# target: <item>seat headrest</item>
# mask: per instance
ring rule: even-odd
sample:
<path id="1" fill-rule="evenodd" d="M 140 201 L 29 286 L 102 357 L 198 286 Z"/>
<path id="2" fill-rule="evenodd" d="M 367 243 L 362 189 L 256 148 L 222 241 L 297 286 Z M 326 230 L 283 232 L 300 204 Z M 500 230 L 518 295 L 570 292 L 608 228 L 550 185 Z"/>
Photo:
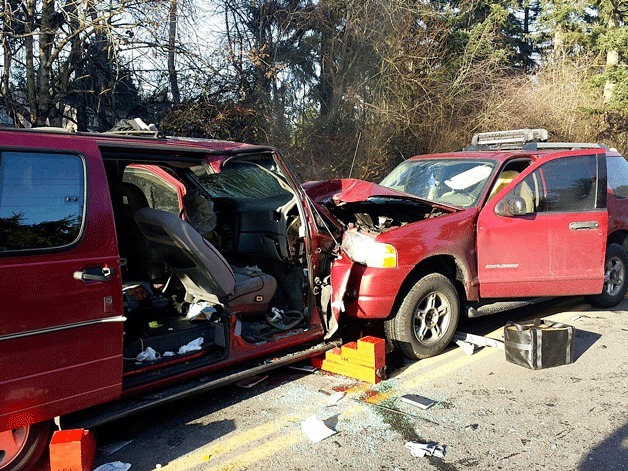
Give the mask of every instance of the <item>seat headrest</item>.
<path id="1" fill-rule="evenodd" d="M 136 213 L 140 208 L 149 207 L 148 201 L 142 190 L 135 184 L 127 182 L 120 182 L 113 188 L 112 195 L 114 199 L 114 205 L 118 207 L 127 207 L 132 213 Z"/>

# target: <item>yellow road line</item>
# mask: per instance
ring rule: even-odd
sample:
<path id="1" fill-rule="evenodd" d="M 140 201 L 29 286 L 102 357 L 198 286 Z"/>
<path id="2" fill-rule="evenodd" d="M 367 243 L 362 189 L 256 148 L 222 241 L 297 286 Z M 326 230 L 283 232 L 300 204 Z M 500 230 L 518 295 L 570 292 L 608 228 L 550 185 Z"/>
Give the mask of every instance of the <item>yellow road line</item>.
<path id="1" fill-rule="evenodd" d="M 265 442 L 255 447 L 250 449 L 246 447 L 246 441 L 241 438 L 239 445 L 243 449 L 236 456 L 226 461 L 219 463 L 215 463 L 225 454 L 225 450 L 220 445 L 213 447 L 206 447 L 186 455 L 170 463 L 164 470 L 173 469 L 171 470 L 183 471 L 196 468 L 205 462 L 207 465 L 204 469 L 210 470 L 231 471 L 245 469 L 252 464 L 273 455 L 286 448 L 303 441 L 303 436 L 300 430 L 296 430 L 288 434 Z"/>
<path id="2" fill-rule="evenodd" d="M 286 415 L 269 422 L 236 434 L 216 444 L 200 448 L 170 463 L 164 470 L 170 469 L 183 470 L 191 469 L 207 461 L 208 468 L 224 471 L 243 469 L 288 447 L 306 441 L 306 438 L 300 430 L 293 431 L 286 435 L 264 441 L 253 447 L 245 446 L 278 432 L 290 423 L 299 423 L 314 412 L 310 410 L 297 415 Z M 460 349 L 455 349 L 433 358 L 427 359 L 413 365 L 394 378 L 400 382 L 395 388 L 369 397 L 364 402 L 378 404 L 398 394 L 400 390 L 413 389 L 424 383 L 444 376 L 494 354 L 502 353 L 497 350 L 487 347 L 471 356 L 463 355 Z M 347 396 L 357 396 L 372 389 L 373 385 L 361 383 L 346 390 Z M 364 410 L 364 406 L 358 402 L 343 410 L 341 416 L 350 417 Z M 235 456 L 221 464 L 211 464 L 212 459 L 218 460 L 231 452 L 235 452 Z M 501 333 L 501 328 L 487 335 L 491 336 Z"/>

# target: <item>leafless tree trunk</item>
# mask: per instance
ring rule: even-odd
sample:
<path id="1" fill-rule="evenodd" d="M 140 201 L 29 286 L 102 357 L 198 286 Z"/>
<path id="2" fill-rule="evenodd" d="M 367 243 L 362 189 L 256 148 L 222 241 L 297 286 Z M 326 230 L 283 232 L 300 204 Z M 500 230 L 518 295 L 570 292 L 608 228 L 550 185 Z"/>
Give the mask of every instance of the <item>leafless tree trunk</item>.
<path id="1" fill-rule="evenodd" d="M 180 105 L 180 95 L 175 62 L 175 56 L 177 41 L 177 29 L 178 15 L 177 10 L 178 4 L 178 0 L 169 0 L 169 23 L 168 46 L 168 69 L 172 98 L 175 105 Z"/>

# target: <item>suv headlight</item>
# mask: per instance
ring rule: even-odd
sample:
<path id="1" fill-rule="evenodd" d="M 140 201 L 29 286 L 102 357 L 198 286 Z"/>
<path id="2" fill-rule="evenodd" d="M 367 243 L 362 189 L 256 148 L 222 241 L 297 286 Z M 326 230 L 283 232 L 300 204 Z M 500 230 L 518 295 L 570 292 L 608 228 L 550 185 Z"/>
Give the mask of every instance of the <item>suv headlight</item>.
<path id="1" fill-rule="evenodd" d="M 354 229 L 345 232 L 342 243 L 342 248 L 345 252 L 353 261 L 370 267 L 379 268 L 392 268 L 397 266 L 397 252 L 394 246 L 384 243 L 378 242 L 372 237 Z"/>

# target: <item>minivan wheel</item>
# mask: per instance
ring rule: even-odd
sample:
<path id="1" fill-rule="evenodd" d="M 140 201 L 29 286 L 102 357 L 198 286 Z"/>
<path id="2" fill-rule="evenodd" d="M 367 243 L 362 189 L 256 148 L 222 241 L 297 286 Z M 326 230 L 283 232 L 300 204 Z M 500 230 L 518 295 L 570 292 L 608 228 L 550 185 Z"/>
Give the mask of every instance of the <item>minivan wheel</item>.
<path id="1" fill-rule="evenodd" d="M 624 249 L 619 244 L 609 244 L 606 252 L 604 274 L 604 283 L 602 293 L 598 295 L 587 297 L 588 302 L 597 307 L 606 308 L 615 306 L 624 299 L 628 288 L 627 277 L 628 255 Z"/>
<path id="2" fill-rule="evenodd" d="M 459 319 L 459 299 L 453 283 L 443 275 L 436 273 L 421 278 L 408 292 L 395 316 L 385 322 L 385 335 L 394 348 L 398 349 L 411 359 L 420 359 L 433 356 L 441 352 L 447 347 L 456 331 Z"/>
<path id="3" fill-rule="evenodd" d="M 27 469 L 31 469 L 38 460 L 48 444 L 50 439 L 51 429 L 50 422 L 43 422 L 41 423 L 28 425 L 5 431 L 0 431 L 0 470 L 5 471 Z"/>

